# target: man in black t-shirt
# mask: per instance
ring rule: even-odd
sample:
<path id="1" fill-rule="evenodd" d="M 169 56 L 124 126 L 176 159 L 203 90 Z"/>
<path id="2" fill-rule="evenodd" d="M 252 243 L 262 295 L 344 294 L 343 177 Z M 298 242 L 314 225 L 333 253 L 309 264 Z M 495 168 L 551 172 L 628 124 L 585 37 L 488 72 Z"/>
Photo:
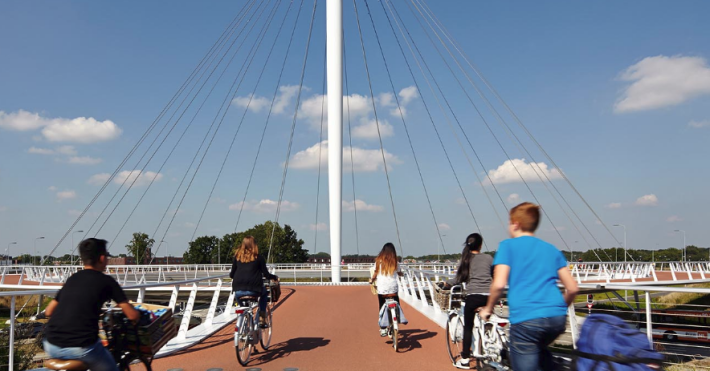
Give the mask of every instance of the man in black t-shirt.
<path id="1" fill-rule="evenodd" d="M 114 300 L 129 320 L 136 321 L 140 316 L 139 312 L 129 303 L 123 290 L 113 278 L 103 273 L 108 255 L 106 247 L 107 240 L 88 238 L 79 244 L 80 256 L 84 264 L 84 269 L 71 276 L 45 310 L 45 314 L 50 317 L 46 329 L 44 348 L 50 357 L 60 359 L 73 359 L 82 361 L 93 371 L 119 371 L 112 356 L 103 346 L 98 337 L 101 308 L 106 301 Z"/>

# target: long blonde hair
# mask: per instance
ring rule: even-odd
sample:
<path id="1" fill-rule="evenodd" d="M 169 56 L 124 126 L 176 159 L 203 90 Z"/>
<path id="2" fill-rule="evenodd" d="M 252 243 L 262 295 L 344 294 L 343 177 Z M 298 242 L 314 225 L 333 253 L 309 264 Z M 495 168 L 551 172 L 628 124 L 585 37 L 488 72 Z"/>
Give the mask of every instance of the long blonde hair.
<path id="1" fill-rule="evenodd" d="M 235 259 L 242 263 L 248 263 L 253 261 L 257 259 L 258 253 L 258 247 L 255 241 L 253 236 L 246 236 L 242 241 L 240 247 L 236 249 L 235 254 Z"/>
<path id="2" fill-rule="evenodd" d="M 377 257 L 375 261 L 376 270 L 377 274 L 381 274 L 389 276 L 394 274 L 397 269 L 398 264 L 397 259 L 396 251 L 394 245 L 391 243 L 386 243 Z"/>

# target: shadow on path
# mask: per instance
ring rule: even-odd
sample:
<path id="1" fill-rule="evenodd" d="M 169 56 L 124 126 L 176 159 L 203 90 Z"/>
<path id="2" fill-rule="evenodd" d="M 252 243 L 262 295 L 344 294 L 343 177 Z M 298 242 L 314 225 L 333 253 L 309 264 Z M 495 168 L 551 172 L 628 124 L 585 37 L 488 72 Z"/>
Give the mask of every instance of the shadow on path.
<path id="1" fill-rule="evenodd" d="M 169 357 L 187 354 L 219 346 L 228 343 L 232 343 L 234 339 L 233 325 L 229 324 L 224 328 L 213 335 L 208 337 L 201 342 L 194 345 L 187 349 L 175 353 L 167 357 Z M 288 299 L 295 293 L 295 289 L 285 288 L 287 289 L 282 288 L 282 294 L 280 300 L 272 308 L 273 313 Z"/>
<path id="2" fill-rule="evenodd" d="M 274 360 L 287 357 L 293 352 L 308 351 L 321 347 L 327 346 L 331 340 L 320 337 L 306 337 L 304 338 L 296 338 L 287 340 L 287 341 L 274 344 L 267 351 L 263 351 L 259 346 L 259 352 L 253 355 L 253 360 L 248 363 L 251 366 L 264 364 Z"/>
<path id="3" fill-rule="evenodd" d="M 399 331 L 400 335 L 399 336 L 398 352 L 405 353 L 422 347 L 420 340 L 428 339 L 436 336 L 438 333 L 430 331 L 419 329 L 410 329 L 404 330 L 404 329 Z M 388 338 L 387 344 L 391 345 L 392 341 Z"/>

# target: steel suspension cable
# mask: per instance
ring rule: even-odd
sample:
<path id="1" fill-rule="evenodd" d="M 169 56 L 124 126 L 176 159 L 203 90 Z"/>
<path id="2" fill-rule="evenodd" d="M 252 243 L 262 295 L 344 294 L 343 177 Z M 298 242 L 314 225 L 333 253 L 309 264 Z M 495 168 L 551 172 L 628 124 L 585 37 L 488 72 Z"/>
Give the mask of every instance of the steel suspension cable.
<path id="1" fill-rule="evenodd" d="M 233 148 L 235 142 L 252 102 L 265 71 L 269 62 L 287 19 L 289 13 L 294 2 L 289 0 L 289 4 L 273 42 L 253 89 L 250 95 L 244 111 L 239 122 L 237 129 L 233 137 L 228 150 L 222 163 L 216 180 L 213 185 L 192 235 L 190 240 L 193 241 L 201 222 L 213 193 L 222 173 L 228 158 Z"/>
<path id="2" fill-rule="evenodd" d="M 473 219 L 474 223 L 479 231 L 481 230 L 479 223 L 471 207 L 460 180 L 447 151 L 428 105 L 422 94 L 422 102 L 430 122 L 437 136 L 437 138 L 448 162 L 463 198 Z M 391 29 L 394 35 L 401 53 L 402 53 L 405 63 L 417 89 L 421 93 L 420 85 L 407 58 L 403 48 L 396 34 L 389 15 L 385 12 Z M 409 49 L 425 81 L 429 87 L 438 103 L 438 99 L 435 94 L 432 87 L 411 46 L 401 27 L 399 22 L 393 13 L 394 20 L 402 34 L 403 38 Z M 504 228 L 502 221 L 499 216 L 502 228 Z M 484 239 L 484 241 L 487 250 L 488 248 Z M 490 197 L 488 198 L 491 203 Z"/>
<path id="3" fill-rule="evenodd" d="M 552 186 L 574 214 L 577 215 L 546 173 L 540 167 L 535 158 L 525 146 L 519 138 L 501 116 L 485 95 L 472 80 L 460 64 L 446 44 L 441 38 L 438 33 L 422 13 L 422 11 L 415 3 L 415 7 L 425 20 L 432 31 L 440 42 L 446 49 L 451 58 L 455 60 L 459 68 L 466 76 L 468 80 L 473 86 L 489 108 L 495 115 L 499 124 L 512 142 L 513 142 L 521 153 L 526 152 L 531 161 L 531 167 L 541 182 L 557 204 L 591 250 L 591 248 L 585 236 L 552 191 L 547 184 L 548 182 Z M 577 216 L 578 219 L 587 230 L 600 247 L 599 243 L 580 218 Z M 547 182 L 541 177 L 540 172 L 546 178 Z M 436 22 L 433 17 L 429 16 L 433 23 Z M 415 1 L 421 4 L 420 0 Z M 412 0 L 413 5 L 415 0 Z M 558 171 L 561 173 L 558 167 Z"/>
<path id="4" fill-rule="evenodd" d="M 230 106 L 231 101 L 236 95 L 244 80 L 250 68 L 258 50 L 261 46 L 266 33 L 272 22 L 279 4 L 280 0 L 274 2 L 274 6 L 266 19 L 266 21 L 257 35 L 256 39 L 252 45 L 250 52 L 246 56 L 245 61 L 233 82 L 217 114 L 213 120 L 196 154 L 197 157 L 212 128 L 216 122 L 220 112 L 224 109 L 224 113 L 213 133 L 208 143 L 182 196 L 164 232 L 162 239 L 164 239 L 171 227 L 176 217 L 178 212 L 184 201 L 208 153 L 211 148 L 215 138 L 221 127 L 227 112 Z M 229 93 L 233 88 L 234 90 L 230 97 Z M 247 36 L 251 33 L 253 26 L 252 27 L 247 35 Z M 257 19 L 257 20 L 261 18 L 261 13 Z M 237 50 L 241 49 L 242 43 Z M 232 58 L 233 59 L 236 55 L 236 51 Z M 150 259 L 152 263 L 154 257 Z M 258 24 L 254 21 L 254 25 Z M 236 88 L 233 87 L 237 84 Z M 194 163 L 196 156 L 193 160 Z M 247 64 L 246 60 L 249 60 Z M 241 74 L 241 80 L 239 77 Z M 229 63 L 231 64 L 231 59 Z M 239 81 L 238 86 L 237 81 Z"/>
<path id="5" fill-rule="evenodd" d="M 461 49 L 459 44 L 455 41 L 448 31 L 431 11 L 425 2 L 421 1 L 428 10 L 429 16 L 446 37 L 460 55 L 492 93 L 511 115 L 521 128 L 525 131 L 529 138 L 533 141 L 543 154 L 551 163 L 555 168 L 560 169 L 557 165 L 528 129 L 522 122 L 493 86 L 489 82 L 476 66 Z M 564 173 L 560 171 L 560 173 L 565 180 L 590 210 L 599 222 L 601 222 L 617 244 L 621 244 L 616 237 L 604 223 L 591 206 L 576 188 Z M 592 237 L 601 249 L 601 245 L 596 239 L 593 234 L 571 206 L 566 199 L 552 182 L 553 187 L 568 207 Z M 611 258 L 604 252 L 609 259 Z"/>
<path id="6" fill-rule="evenodd" d="M 375 120 L 383 163 L 383 166 L 386 177 L 388 189 L 392 210 L 396 231 L 398 241 L 400 248 L 400 255 L 403 256 L 403 250 L 397 218 L 388 169 L 385 154 L 377 111 L 373 89 L 367 60 L 367 56 L 364 43 L 356 0 L 353 0 L 354 7 L 360 41 L 368 84 L 372 106 L 375 118 Z"/>
<path id="7" fill-rule="evenodd" d="M 275 87 L 273 97 L 271 101 L 269 109 L 259 143 L 245 191 L 240 207 L 240 209 L 234 231 L 236 233 L 240 222 L 246 200 L 250 187 L 261 150 L 265 136 L 272 113 L 283 75 L 294 37 L 295 31 L 297 27 L 304 1 L 305 0 L 301 0 L 300 6 L 299 6 L 291 33 L 288 45 L 285 53 L 284 58 Z"/>
<path id="8" fill-rule="evenodd" d="M 320 129 L 319 141 L 318 164 L 317 191 L 316 199 L 314 233 L 315 234 L 314 241 L 314 254 L 317 253 L 318 223 L 320 194 L 322 159 L 323 135 L 326 91 L 326 81 L 327 69 L 323 68 L 322 101 L 321 106 Z M 324 50 L 324 66 L 326 66 L 327 50 Z"/>
<path id="9" fill-rule="evenodd" d="M 438 223 L 424 179 L 417 155 L 411 138 L 408 126 L 404 117 L 399 98 L 393 82 L 389 67 L 381 43 L 369 5 L 367 0 L 365 0 L 365 4 L 367 11 L 383 61 L 391 88 L 396 101 L 398 111 L 411 149 L 418 173 L 425 195 L 439 241 L 446 255 L 446 250 Z"/>
<path id="10" fill-rule="evenodd" d="M 239 36 L 232 41 L 230 46 L 198 90 L 191 100 L 189 105 L 183 111 L 165 136 L 141 169 L 133 179 L 129 186 L 118 201 L 96 233 L 96 236 L 101 231 L 113 214 L 141 176 L 145 174 L 145 170 L 166 141 L 179 122 L 207 83 L 213 74 L 232 48 Z M 186 132 L 192 124 L 223 75 L 231 63 L 234 57 L 231 58 L 228 64 L 220 75 L 193 117 L 186 127 L 182 135 L 176 143 L 169 155 L 164 162 L 163 167 L 168 160 Z M 150 181 L 146 191 L 150 188 L 157 178 L 159 174 L 157 171 Z M 135 170 L 132 170 L 125 180 L 130 179 Z"/>
<path id="11" fill-rule="evenodd" d="M 507 150 L 505 148 L 495 135 L 471 98 L 467 91 L 462 87 L 466 96 L 479 114 L 481 118 L 487 126 L 499 145 L 525 186 L 535 200 L 537 204 L 541 204 L 535 193 L 532 190 L 529 184 L 513 161 Z M 443 56 L 438 48 L 429 35 L 414 11 L 407 2 L 407 5 L 422 29 L 425 33 L 430 42 L 444 62 L 451 73 L 459 81 L 457 77 L 446 60 Z M 545 216 L 552 225 L 555 231 L 567 249 L 571 251 L 570 247 L 562 236 L 559 230 L 555 225 L 550 216 L 549 213 L 544 213 Z M 416 49 L 416 43 L 412 38 L 412 41 Z M 426 66 L 427 64 L 422 55 L 423 62 Z M 432 79 L 436 80 L 435 76 L 432 74 Z M 396 8 L 393 4 L 393 7 L 396 13 Z"/>
<path id="12" fill-rule="evenodd" d="M 206 61 L 210 59 L 212 55 L 225 36 L 229 33 L 229 30 L 236 26 L 243 10 L 247 7 L 248 3 L 246 3 L 239 13 L 226 28 L 218 39 L 211 47 L 192 71 L 169 101 L 163 108 L 157 117 L 146 130 L 122 161 L 116 168 L 85 208 L 80 214 L 54 248 L 51 250 L 50 255 L 57 249 L 68 235 L 75 227 L 97 200 L 107 187 L 113 180 L 120 170 L 150 134 L 159 121 L 163 118 L 165 114 L 173 104 L 195 77 Z M 76 249 L 75 245 L 70 253 L 73 255 Z"/>
<path id="13" fill-rule="evenodd" d="M 293 118 L 285 162 L 283 171 L 281 184 L 275 217 L 272 227 L 272 231 L 269 244 L 269 249 L 267 257 L 267 262 L 270 260 L 276 225 L 278 224 L 286 181 L 289 165 L 294 135 L 296 126 L 303 87 L 304 78 L 306 69 L 312 36 L 313 26 L 315 19 L 318 0 L 314 0 L 312 16 L 310 23 L 308 35 L 301 72 L 298 92 L 295 105 Z"/>
<path id="14" fill-rule="evenodd" d="M 352 184 L 353 204 L 355 224 L 355 231 L 357 255 L 360 256 L 359 245 L 359 233 L 357 211 L 357 205 L 355 181 L 355 176 L 353 154 L 351 123 L 350 112 L 350 98 L 347 67 L 347 58 L 345 50 L 347 48 L 343 48 L 343 62 L 345 83 L 346 95 L 346 104 L 348 128 L 348 134 L 350 150 L 351 174 Z M 344 40 L 342 45 L 345 45 Z"/>

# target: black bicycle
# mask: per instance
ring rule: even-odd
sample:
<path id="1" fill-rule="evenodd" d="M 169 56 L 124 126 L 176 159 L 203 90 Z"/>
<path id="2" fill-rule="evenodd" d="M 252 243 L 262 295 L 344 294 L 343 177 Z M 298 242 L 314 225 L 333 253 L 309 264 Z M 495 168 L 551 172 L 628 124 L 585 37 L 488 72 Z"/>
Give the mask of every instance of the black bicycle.
<path id="1" fill-rule="evenodd" d="M 121 310 L 113 309 L 108 309 L 101 318 L 101 326 L 106 335 L 106 341 L 105 346 L 113 356 L 120 371 L 129 371 L 133 365 L 133 370 L 139 370 L 152 371 L 151 365 L 153 358 L 153 354 L 142 352 L 139 338 L 138 327 L 129 321 Z"/>

